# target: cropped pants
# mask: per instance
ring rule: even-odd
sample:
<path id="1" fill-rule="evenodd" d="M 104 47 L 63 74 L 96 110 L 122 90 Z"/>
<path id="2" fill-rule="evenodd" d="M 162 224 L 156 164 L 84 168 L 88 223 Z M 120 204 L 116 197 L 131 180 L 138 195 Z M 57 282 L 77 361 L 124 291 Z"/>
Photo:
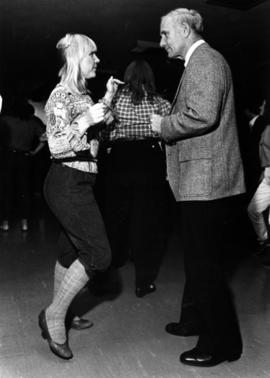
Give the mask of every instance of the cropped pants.
<path id="1" fill-rule="evenodd" d="M 45 198 L 51 210 L 58 220 L 62 227 L 62 231 L 59 237 L 59 242 L 60 250 L 58 260 L 61 265 L 67 268 L 77 259 L 83 264 L 89 276 L 95 271 L 104 271 L 109 267 L 111 260 L 111 252 L 104 225 L 93 191 L 96 175 L 91 173 L 81 171 L 53 162 L 44 184 L 44 192 Z"/>

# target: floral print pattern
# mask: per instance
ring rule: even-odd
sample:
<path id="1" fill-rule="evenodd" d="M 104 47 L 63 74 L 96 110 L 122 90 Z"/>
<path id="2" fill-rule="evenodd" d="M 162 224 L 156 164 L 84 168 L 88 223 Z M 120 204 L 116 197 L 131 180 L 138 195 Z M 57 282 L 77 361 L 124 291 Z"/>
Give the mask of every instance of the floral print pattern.
<path id="1" fill-rule="evenodd" d="M 59 159 L 76 156 L 76 153 L 83 151 L 88 151 L 93 157 L 97 157 L 99 142 L 97 137 L 88 142 L 86 133 L 81 136 L 78 127 L 77 120 L 88 108 L 94 104 L 92 100 L 88 94 L 75 94 L 70 92 L 67 88 L 60 84 L 58 84 L 52 92 L 48 100 L 45 108 L 47 119 L 47 124 L 46 129 L 49 147 L 52 158 Z M 97 173 L 97 165 L 95 161 L 73 161 L 73 162 L 62 163 L 73 168 L 88 172 Z"/>

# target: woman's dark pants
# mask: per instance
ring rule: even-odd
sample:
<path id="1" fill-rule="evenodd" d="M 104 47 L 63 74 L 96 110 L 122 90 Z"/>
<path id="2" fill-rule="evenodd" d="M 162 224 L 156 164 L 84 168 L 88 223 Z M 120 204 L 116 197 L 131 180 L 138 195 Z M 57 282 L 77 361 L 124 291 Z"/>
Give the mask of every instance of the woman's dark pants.
<path id="1" fill-rule="evenodd" d="M 81 171 L 56 163 L 52 163 L 45 182 L 44 189 L 45 198 L 51 210 L 58 220 L 62 227 L 62 231 L 59 238 L 60 252 L 58 258 L 59 263 L 63 266 L 67 268 L 77 259 L 83 264 L 89 276 L 95 271 L 104 271 L 109 267 L 111 260 L 111 252 L 102 218 L 93 193 L 96 175 L 91 173 Z"/>

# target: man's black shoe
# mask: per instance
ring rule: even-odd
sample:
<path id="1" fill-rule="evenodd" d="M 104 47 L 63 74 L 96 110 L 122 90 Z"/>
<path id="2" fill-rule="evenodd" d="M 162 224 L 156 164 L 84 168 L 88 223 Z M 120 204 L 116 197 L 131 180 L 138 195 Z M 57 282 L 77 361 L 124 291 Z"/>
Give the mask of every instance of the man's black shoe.
<path id="1" fill-rule="evenodd" d="M 192 349 L 192 350 L 185 352 L 180 355 L 180 360 L 183 364 L 198 367 L 209 367 L 217 365 L 225 361 L 227 361 L 231 362 L 236 360 L 240 358 L 241 355 L 239 353 L 235 354 L 231 352 L 225 355 L 225 354 L 218 356 L 215 355 L 210 353 L 204 353 L 202 352 L 197 348 Z"/>
<path id="2" fill-rule="evenodd" d="M 201 332 L 201 326 L 200 328 L 197 324 L 191 323 L 175 323 L 171 322 L 173 323 L 168 323 L 165 328 L 166 332 L 170 334 L 178 336 L 182 336 L 186 337 L 189 336 L 196 336 L 200 334 Z"/>

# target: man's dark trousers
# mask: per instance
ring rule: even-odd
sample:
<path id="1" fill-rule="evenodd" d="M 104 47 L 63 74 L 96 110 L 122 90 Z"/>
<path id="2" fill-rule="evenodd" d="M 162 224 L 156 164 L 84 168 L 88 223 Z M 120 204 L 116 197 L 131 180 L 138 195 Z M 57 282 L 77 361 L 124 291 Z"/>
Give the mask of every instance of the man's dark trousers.
<path id="1" fill-rule="evenodd" d="M 242 354 L 242 341 L 237 318 L 229 288 L 226 281 L 226 274 L 223 270 L 222 265 L 227 240 L 230 236 L 228 232 L 230 221 L 234 214 L 237 197 L 232 197 L 210 201 L 187 201 L 179 202 L 180 207 L 182 231 L 184 246 L 184 261 L 186 280 L 182 305 L 181 322 L 190 322 L 198 323 L 202 329 L 197 346 L 203 351 L 217 354 L 231 353 Z"/>

